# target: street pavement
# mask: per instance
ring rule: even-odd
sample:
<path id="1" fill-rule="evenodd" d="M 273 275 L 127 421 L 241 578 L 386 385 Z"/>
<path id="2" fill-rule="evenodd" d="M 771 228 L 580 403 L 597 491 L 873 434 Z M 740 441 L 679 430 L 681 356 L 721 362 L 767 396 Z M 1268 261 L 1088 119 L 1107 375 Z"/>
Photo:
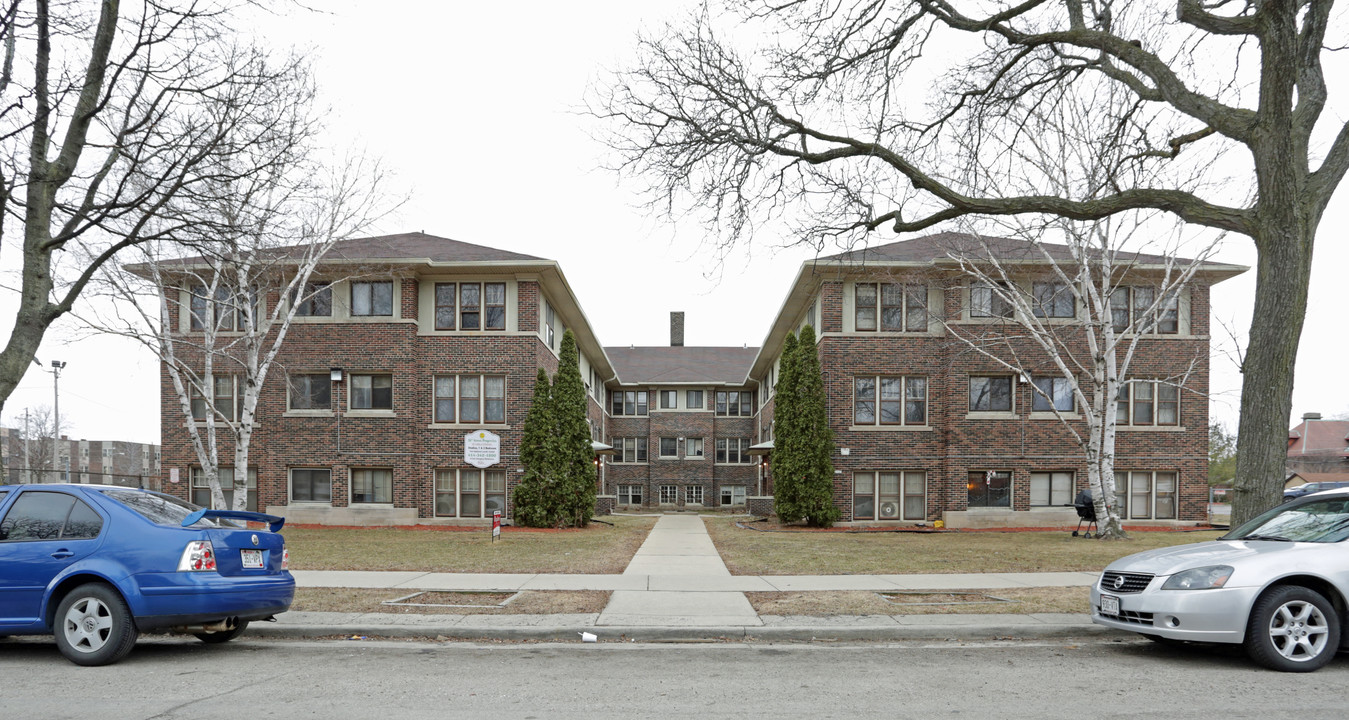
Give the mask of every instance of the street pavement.
<path id="1" fill-rule="evenodd" d="M 1088 614 L 1015 614 L 796 616 L 757 615 L 744 592 L 984 590 L 1031 587 L 1089 587 L 1098 574 L 1083 572 L 882 575 L 732 576 L 725 567 L 698 515 L 663 515 L 622 574 L 476 574 L 412 572 L 293 571 L 298 586 L 446 591 L 610 590 L 611 600 L 601 613 L 557 615 L 424 614 L 286 612 L 273 623 L 254 623 L 249 634 L 288 637 L 363 636 L 368 637 L 436 637 L 455 640 L 495 640 L 579 641 L 582 632 L 593 634 L 601 641 L 680 641 L 750 639 L 793 641 L 836 640 L 974 639 L 1068 637 L 1116 633 L 1091 623 Z"/>

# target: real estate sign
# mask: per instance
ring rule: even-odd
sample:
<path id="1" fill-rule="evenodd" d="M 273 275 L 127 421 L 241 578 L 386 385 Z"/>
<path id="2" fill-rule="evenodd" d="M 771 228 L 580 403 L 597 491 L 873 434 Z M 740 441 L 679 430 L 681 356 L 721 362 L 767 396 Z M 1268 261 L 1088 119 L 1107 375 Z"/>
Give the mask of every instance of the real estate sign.
<path id="1" fill-rule="evenodd" d="M 465 462 L 475 467 L 483 469 L 500 463 L 500 437 L 489 431 L 481 430 L 465 434 L 464 455 Z"/>

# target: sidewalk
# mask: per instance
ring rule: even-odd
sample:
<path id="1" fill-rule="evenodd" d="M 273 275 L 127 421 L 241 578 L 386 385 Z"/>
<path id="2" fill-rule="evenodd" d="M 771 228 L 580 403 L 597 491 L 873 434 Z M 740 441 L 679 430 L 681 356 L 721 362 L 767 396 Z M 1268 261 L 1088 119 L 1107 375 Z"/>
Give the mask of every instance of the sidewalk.
<path id="1" fill-rule="evenodd" d="M 1032 587 L 1088 587 L 1097 580 L 1094 572 L 888 575 L 730 576 L 698 516 L 668 514 L 659 520 L 622 575 L 517 574 L 476 574 L 391 572 L 293 571 L 298 586 L 448 591 L 611 590 L 611 600 L 602 613 L 578 615 L 406 615 L 379 613 L 283 613 L 276 623 L 257 623 L 249 628 L 260 635 L 289 637 L 354 636 L 427 637 L 461 640 L 493 639 L 506 640 L 575 641 L 583 630 L 599 636 L 600 640 L 662 641 L 731 639 L 810 640 L 991 639 L 1013 637 L 1076 637 L 1114 632 L 1091 623 L 1087 614 L 879 615 L 857 616 L 759 616 L 751 606 L 744 592 L 811 591 L 981 590 Z"/>

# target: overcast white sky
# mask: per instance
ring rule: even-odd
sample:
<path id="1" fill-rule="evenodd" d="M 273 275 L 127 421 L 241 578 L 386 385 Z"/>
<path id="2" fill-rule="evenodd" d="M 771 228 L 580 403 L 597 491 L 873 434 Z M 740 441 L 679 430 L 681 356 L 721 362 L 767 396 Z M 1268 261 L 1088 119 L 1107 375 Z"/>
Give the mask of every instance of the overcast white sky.
<path id="1" fill-rule="evenodd" d="M 398 215 L 383 223 L 382 232 L 417 231 L 558 260 L 604 345 L 663 345 L 668 343 L 668 313 L 685 310 L 687 345 L 757 345 L 762 339 L 801 262 L 812 257 L 808 249 L 778 250 L 772 238 L 759 238 L 751 256 L 738 256 L 717 278 L 699 226 L 671 226 L 646 214 L 633 190 L 600 166 L 605 150 L 586 132 L 590 121 L 579 112 L 587 88 L 598 74 L 629 56 L 639 27 L 654 28 L 692 0 L 477 3 L 434 3 L 423 0 L 332 0 L 320 4 L 327 14 L 295 12 L 264 27 L 274 43 L 312 46 L 319 59 L 318 69 L 336 142 L 357 144 L 384 161 L 411 198 Z M 61 412 L 75 438 L 159 441 L 157 365 L 148 353 L 122 341 L 78 337 L 68 322 L 52 331 L 38 355 L 44 367 L 54 358 L 69 363 L 61 378 Z M 1342 189 L 1321 227 L 1308 314 L 1297 369 L 1293 423 L 1305 412 L 1349 413 L 1349 383 L 1344 379 L 1347 246 L 1344 232 L 1349 222 Z M 1214 315 L 1245 331 L 1251 317 L 1253 272 L 1214 288 Z M 1240 379 L 1233 362 L 1215 352 L 1212 383 L 1214 416 L 1235 426 Z M 5 407 L 5 424 L 12 427 L 24 408 L 52 403 L 52 375 L 33 367 Z M 1246 238 L 1232 238 L 1216 258 L 1220 261 L 1254 266 L 1254 249 Z M 0 297 L 0 332 L 12 324 L 12 301 Z M 9 269 L 16 255 L 7 252 L 0 260 Z M 899 238 L 877 234 L 878 244 Z"/>

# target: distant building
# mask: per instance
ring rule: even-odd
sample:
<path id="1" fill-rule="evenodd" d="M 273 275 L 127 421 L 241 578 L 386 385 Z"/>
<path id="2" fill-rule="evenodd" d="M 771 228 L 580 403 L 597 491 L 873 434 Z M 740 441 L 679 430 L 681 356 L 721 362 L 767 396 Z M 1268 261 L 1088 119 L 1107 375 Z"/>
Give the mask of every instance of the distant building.
<path id="1" fill-rule="evenodd" d="M 1291 429 L 1289 433 L 1286 467 L 1288 473 L 1349 473 L 1349 420 L 1324 420 L 1320 413 L 1305 413 L 1302 418 L 1303 422 Z"/>
<path id="2" fill-rule="evenodd" d="M 160 445 L 116 440 L 73 440 L 63 436 L 55 442 L 55 462 L 51 462 L 53 439 L 48 437 L 24 437 L 22 430 L 0 427 L 0 452 L 3 456 L 5 484 L 25 484 L 41 482 L 66 482 L 86 484 L 99 484 L 160 489 Z"/>

